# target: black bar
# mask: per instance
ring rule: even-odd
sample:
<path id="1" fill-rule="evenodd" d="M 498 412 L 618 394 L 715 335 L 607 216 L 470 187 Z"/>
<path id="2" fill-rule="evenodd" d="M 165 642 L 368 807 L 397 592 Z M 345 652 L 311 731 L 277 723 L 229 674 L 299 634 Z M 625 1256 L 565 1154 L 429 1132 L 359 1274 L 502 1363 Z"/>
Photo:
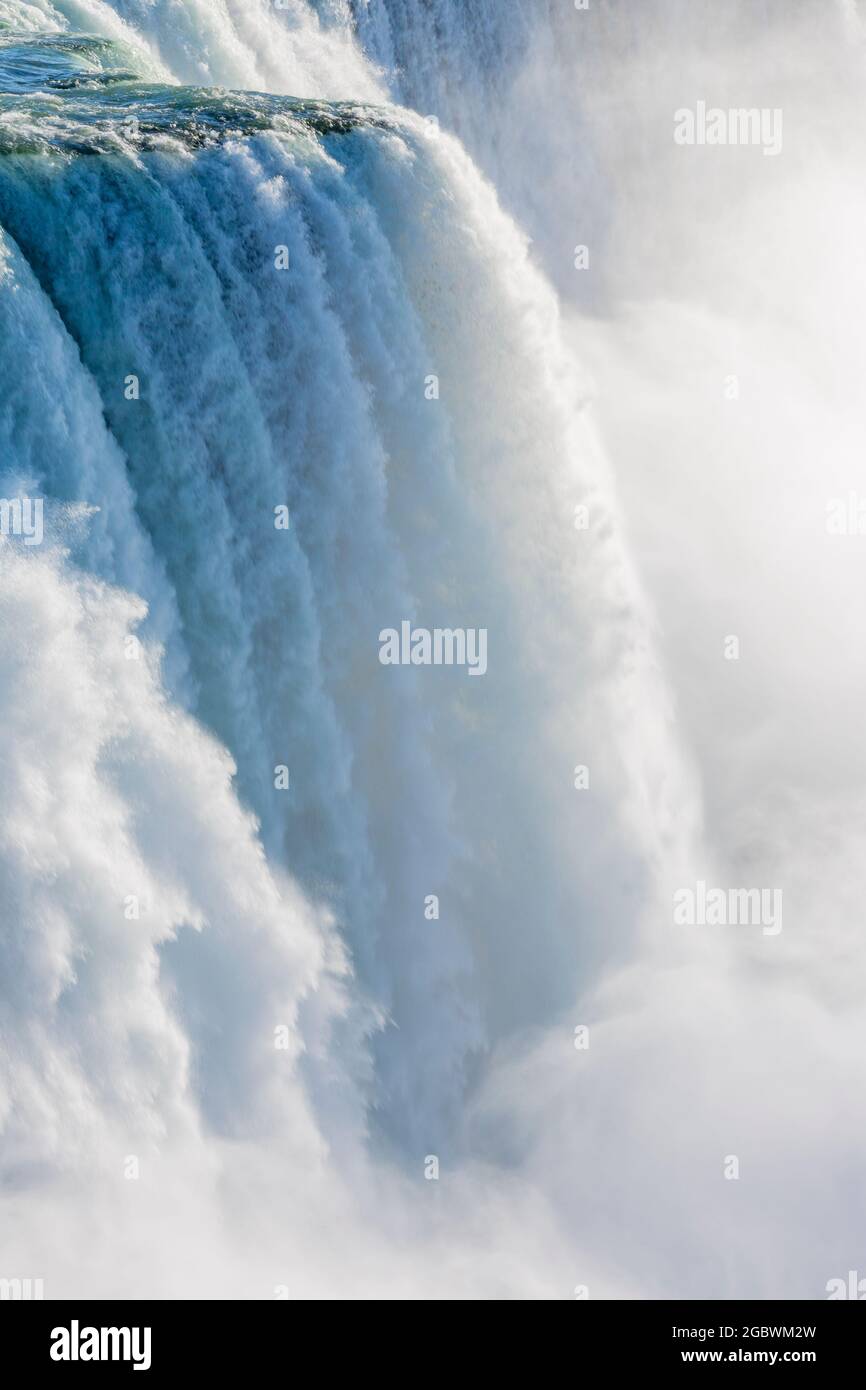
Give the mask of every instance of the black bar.
<path id="1" fill-rule="evenodd" d="M 62 1376 L 136 1374 L 154 1380 L 188 1370 L 202 1376 L 226 1377 L 267 1369 L 291 1377 L 299 1350 L 315 1344 L 316 1331 L 309 1326 L 310 1313 L 285 1302 L 123 1302 L 23 1301 L 0 1303 L 0 1332 L 5 1360 L 14 1348 L 19 1373 L 33 1371 Z M 553 1325 L 568 1337 L 568 1359 L 575 1370 L 594 1368 L 592 1373 L 695 1371 L 710 1366 L 770 1373 L 795 1367 L 823 1375 L 839 1370 L 854 1375 L 860 1366 L 866 1322 L 863 1308 L 843 1301 L 753 1302 L 608 1302 L 574 1301 L 565 1316 Z M 465 1356 L 444 1336 L 446 1313 L 419 1306 L 402 1314 L 401 1319 L 420 1320 L 424 1348 L 423 1371 L 427 1374 L 439 1364 L 450 1375 Z M 325 1355 L 333 1370 L 333 1354 L 350 1356 L 355 1375 L 360 1373 L 370 1345 L 352 1336 L 325 1340 Z M 85 1359 L 93 1349 L 106 1359 Z M 504 1346 L 513 1346 L 513 1330 Z"/>

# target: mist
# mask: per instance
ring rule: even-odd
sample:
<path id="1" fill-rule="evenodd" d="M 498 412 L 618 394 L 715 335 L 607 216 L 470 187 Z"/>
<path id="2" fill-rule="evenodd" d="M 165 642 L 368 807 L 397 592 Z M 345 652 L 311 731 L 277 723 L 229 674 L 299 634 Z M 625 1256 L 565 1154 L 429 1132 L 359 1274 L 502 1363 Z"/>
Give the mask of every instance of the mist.
<path id="1" fill-rule="evenodd" d="M 1 493 L 45 500 L 45 538 L 0 540 L 3 719 L 0 1275 L 44 1277 L 48 1297 L 415 1298 L 818 1298 L 863 1257 L 864 750 L 863 481 L 863 11 L 846 3 L 422 3 L 146 4 L 133 0 L 0 1 Z M 379 634 L 410 628 L 484 634 L 484 669 L 379 660 Z M 706 138 L 711 111 L 724 113 L 725 143 Z"/>

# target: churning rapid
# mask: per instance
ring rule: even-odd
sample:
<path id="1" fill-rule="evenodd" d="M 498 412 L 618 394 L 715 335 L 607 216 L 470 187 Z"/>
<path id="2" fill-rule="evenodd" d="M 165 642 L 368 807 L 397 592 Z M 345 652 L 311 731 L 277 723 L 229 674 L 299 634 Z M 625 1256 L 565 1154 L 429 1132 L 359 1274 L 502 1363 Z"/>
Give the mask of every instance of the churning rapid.
<path id="1" fill-rule="evenodd" d="M 499 1293 L 569 1287 L 580 1279 L 567 1254 L 509 1268 L 444 1267 L 425 1163 L 457 1173 L 460 1238 L 483 1219 L 488 1243 L 504 1217 L 476 1196 L 511 1182 L 529 1138 L 494 1106 L 466 1120 L 493 1059 L 558 1019 L 568 1046 L 578 1001 L 647 934 L 646 912 L 692 838 L 689 779 L 680 770 L 665 696 L 581 371 L 563 337 L 557 301 L 515 219 L 520 183 L 484 113 L 498 80 L 550 18 L 550 5 L 363 0 L 0 0 L 0 396 L 2 809 L 0 813 L 0 1201 L 6 1244 L 1 1274 L 47 1271 L 55 1292 L 271 1293 L 293 1251 L 304 1250 L 294 1292 L 343 1290 L 373 1252 L 368 1276 L 391 1293 L 411 1285 L 407 1230 L 427 1246 L 424 1286 Z M 382 663 L 380 633 L 406 625 L 486 634 L 486 668 Z M 208 1244 L 242 1205 L 244 1233 L 274 1244 L 260 1264 Z M 43 504 L 41 537 L 15 526 L 15 498 Z M 189 1223 L 182 1259 L 159 1256 L 180 1216 Z"/>

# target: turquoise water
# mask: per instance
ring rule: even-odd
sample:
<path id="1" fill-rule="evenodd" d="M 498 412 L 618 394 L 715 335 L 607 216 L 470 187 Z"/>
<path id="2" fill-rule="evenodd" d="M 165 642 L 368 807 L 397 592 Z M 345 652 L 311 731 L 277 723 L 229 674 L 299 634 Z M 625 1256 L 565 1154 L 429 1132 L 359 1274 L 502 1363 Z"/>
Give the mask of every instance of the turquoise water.
<path id="1" fill-rule="evenodd" d="M 0 152 L 22 152 L 54 147 L 79 152 L 112 152 L 122 143 L 141 151 L 169 147 L 173 141 L 194 148 L 267 130 L 289 131 L 300 122 L 321 135 L 346 133 L 361 121 L 386 126 L 392 123 L 382 110 L 354 102 L 327 102 L 216 88 L 169 85 L 144 80 L 140 55 L 133 47 L 98 36 L 49 34 L 30 35 L 0 34 Z"/>

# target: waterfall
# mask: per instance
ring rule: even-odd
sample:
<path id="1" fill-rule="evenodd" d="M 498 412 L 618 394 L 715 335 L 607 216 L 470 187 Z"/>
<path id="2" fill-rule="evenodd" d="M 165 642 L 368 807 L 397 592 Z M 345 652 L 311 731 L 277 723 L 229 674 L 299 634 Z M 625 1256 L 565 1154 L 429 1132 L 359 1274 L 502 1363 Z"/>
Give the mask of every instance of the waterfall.
<path id="1" fill-rule="evenodd" d="M 652 913 L 700 842 L 695 796 L 583 368 L 561 305 L 551 243 L 532 243 L 556 194 L 552 177 L 532 187 L 532 158 L 509 162 L 510 122 L 527 118 L 526 64 L 555 49 L 563 17 L 552 4 L 388 3 L 384 0 L 0 0 L 0 497 L 37 499 L 45 522 L 40 544 L 9 525 L 0 539 L 4 807 L 0 816 L 0 1188 L 13 1250 L 41 1252 L 60 1287 L 111 1287 L 111 1224 L 142 1254 L 143 1277 L 183 1297 L 185 1277 L 218 1291 L 270 1287 L 280 1263 L 209 1244 L 229 1192 L 260 1239 L 304 1251 L 311 1286 L 333 1294 L 367 1251 L 382 1289 L 405 1279 L 373 1206 L 412 1210 L 409 1188 L 431 1154 L 461 1175 L 447 1220 L 477 1208 L 494 1227 L 501 1193 L 531 1211 L 537 1179 L 519 1187 L 522 1123 L 509 1134 L 495 1103 L 497 1068 L 554 1022 L 571 1034 L 574 1006 L 630 959 L 669 959 Z M 464 664 L 382 663 L 383 632 L 485 632 L 486 670 L 474 680 Z M 49 1216 L 68 1189 L 105 1220 L 85 1269 L 50 1253 Z M 201 1262 L 161 1275 L 147 1227 L 182 1210 Z M 327 1265 L 328 1234 L 342 1223 L 358 1232 L 345 1277 Z M 125 1210 L 123 1164 L 140 1161 L 149 1218 Z M 567 1236 L 550 1234 L 550 1278 L 572 1278 Z M 433 1210 L 404 1219 L 435 1250 L 441 1228 Z M 511 114 L 493 118 L 497 86 L 516 95 Z M 546 1276 L 502 1275 L 509 1291 Z M 502 1168 L 482 1199 L 484 1163 Z M 468 1294 L 492 1286 L 466 1273 Z"/>

